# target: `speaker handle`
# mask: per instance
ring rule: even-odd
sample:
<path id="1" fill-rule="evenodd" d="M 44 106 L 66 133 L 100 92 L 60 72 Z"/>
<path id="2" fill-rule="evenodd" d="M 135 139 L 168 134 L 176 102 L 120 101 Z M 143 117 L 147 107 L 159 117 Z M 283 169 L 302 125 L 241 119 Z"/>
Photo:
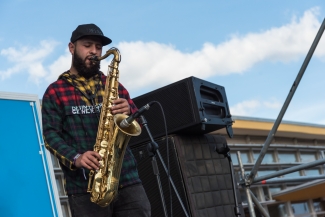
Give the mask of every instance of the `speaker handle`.
<path id="1" fill-rule="evenodd" d="M 225 107 L 225 105 L 226 107 L 225 102 L 220 102 L 208 99 L 201 99 L 201 103 L 210 104 L 208 105 L 213 105 L 221 107 Z"/>
<path id="2" fill-rule="evenodd" d="M 226 130 L 229 137 L 229 138 L 233 138 L 233 131 L 232 126 L 232 122 L 228 123 L 227 122 Z"/>

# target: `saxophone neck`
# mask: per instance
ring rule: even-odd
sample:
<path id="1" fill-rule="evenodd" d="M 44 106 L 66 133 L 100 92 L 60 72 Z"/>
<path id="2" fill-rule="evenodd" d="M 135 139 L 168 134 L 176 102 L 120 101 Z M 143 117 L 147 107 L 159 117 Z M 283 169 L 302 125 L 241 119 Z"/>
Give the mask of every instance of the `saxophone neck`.
<path id="1" fill-rule="evenodd" d="M 94 55 L 95 56 L 90 57 L 90 60 L 95 63 L 100 61 L 106 58 L 112 54 L 114 55 L 114 61 L 118 62 L 118 64 L 121 60 L 121 56 L 119 50 L 116 48 L 113 47 L 106 51 L 106 52 L 103 56 L 99 57 Z"/>

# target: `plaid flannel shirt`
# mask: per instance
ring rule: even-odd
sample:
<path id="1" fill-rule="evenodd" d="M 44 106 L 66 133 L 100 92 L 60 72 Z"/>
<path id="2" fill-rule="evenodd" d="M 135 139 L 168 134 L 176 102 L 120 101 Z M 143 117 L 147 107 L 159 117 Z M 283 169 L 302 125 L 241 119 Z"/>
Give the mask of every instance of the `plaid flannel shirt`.
<path id="1" fill-rule="evenodd" d="M 102 72 L 100 78 L 97 74 L 91 82 L 85 80 L 81 81 L 82 86 L 73 74 L 71 77 L 67 71 L 61 75 L 57 81 L 49 85 L 43 97 L 42 104 L 42 112 L 43 134 L 46 148 L 58 158 L 65 177 L 65 187 L 67 194 L 87 193 L 89 170 L 75 167 L 73 163 L 74 158 L 79 152 L 80 154 L 93 149 L 97 134 L 99 120 L 97 116 L 100 111 L 106 81 L 106 77 Z M 124 187 L 138 183 L 141 183 L 138 174 L 136 161 L 129 147 L 127 147 L 122 166 L 119 187 Z M 119 98 L 126 98 L 130 106 L 131 113 L 137 112 L 137 108 L 130 97 L 128 92 L 120 83 L 118 88 Z M 96 84 L 101 88 L 97 93 L 96 101 L 96 105 L 92 105 L 84 95 L 84 91 L 89 88 L 94 92 Z M 71 81 L 76 81 L 75 85 L 71 84 Z M 88 88 L 83 85 L 88 85 Z"/>

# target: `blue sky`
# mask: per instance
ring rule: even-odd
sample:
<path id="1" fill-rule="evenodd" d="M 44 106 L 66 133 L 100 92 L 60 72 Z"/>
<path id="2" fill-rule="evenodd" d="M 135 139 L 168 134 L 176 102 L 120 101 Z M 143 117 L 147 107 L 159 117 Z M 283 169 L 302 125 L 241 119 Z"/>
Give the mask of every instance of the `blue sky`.
<path id="1" fill-rule="evenodd" d="M 104 47 L 104 51 L 113 46 L 120 49 L 122 57 L 120 68 L 120 82 L 126 86 L 133 98 L 191 75 L 225 87 L 232 115 L 275 119 L 278 114 L 319 28 L 325 17 L 325 2 L 320 0 L 296 1 L 292 0 L 284 1 L 255 1 L 251 0 L 241 1 L 204 1 L 168 1 L 99 1 L 71 1 L 2 0 L 0 4 L 0 91 L 36 94 L 41 98 L 48 85 L 56 79 L 58 75 L 70 67 L 71 56 L 66 50 L 72 32 L 79 24 L 94 23 L 100 27 L 105 34 L 113 40 L 112 44 Z M 321 40 L 284 117 L 285 120 L 318 124 L 325 124 L 325 76 L 324 72 L 325 60 L 325 34 Z M 101 64 L 105 74 L 109 60 L 104 60 Z"/>

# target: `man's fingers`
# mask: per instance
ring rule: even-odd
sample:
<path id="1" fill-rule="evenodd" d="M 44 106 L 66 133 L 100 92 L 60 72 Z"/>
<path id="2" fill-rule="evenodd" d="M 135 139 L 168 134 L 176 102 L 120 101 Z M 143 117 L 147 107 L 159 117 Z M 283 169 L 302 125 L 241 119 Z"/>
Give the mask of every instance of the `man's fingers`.
<path id="1" fill-rule="evenodd" d="M 94 151 L 88 151 L 90 155 L 94 157 L 98 160 L 101 160 L 101 156 L 99 155 L 100 154 Z"/>
<path id="2" fill-rule="evenodd" d="M 98 167 L 94 162 L 87 160 L 89 161 L 85 161 L 84 164 L 84 166 L 82 166 L 90 170 L 93 169 L 94 170 L 98 170 L 99 169 L 99 165 Z"/>
<path id="3" fill-rule="evenodd" d="M 128 108 L 128 104 L 127 103 L 123 103 L 121 104 L 117 104 L 112 107 L 112 110 L 127 109 Z"/>
<path id="4" fill-rule="evenodd" d="M 83 160 L 81 163 L 82 166 L 86 168 L 92 170 L 90 169 L 96 170 L 100 169 L 99 168 L 98 164 L 97 166 L 93 161 L 87 160 Z"/>
<path id="5" fill-rule="evenodd" d="M 118 98 L 120 99 L 117 99 L 113 101 L 115 105 L 116 104 L 120 104 L 124 102 L 127 102 L 127 100 L 123 98 Z"/>
<path id="6" fill-rule="evenodd" d="M 82 166 L 88 169 L 95 169 L 95 170 L 99 169 L 99 161 L 101 158 L 101 157 L 98 153 L 93 151 L 89 151 L 89 152 L 84 153 L 83 157 L 82 155 L 81 164 Z"/>
<path id="7" fill-rule="evenodd" d="M 128 112 L 128 109 L 126 108 L 120 108 L 122 109 L 117 109 L 112 111 L 113 114 L 123 114 L 121 113 L 125 114 L 123 113 L 128 114 L 127 110 Z"/>
<path id="8" fill-rule="evenodd" d="M 119 98 L 119 99 L 114 100 L 114 105 L 111 109 L 113 114 L 123 113 L 124 114 L 129 114 L 130 108 L 130 107 L 127 100 L 123 98 Z"/>

